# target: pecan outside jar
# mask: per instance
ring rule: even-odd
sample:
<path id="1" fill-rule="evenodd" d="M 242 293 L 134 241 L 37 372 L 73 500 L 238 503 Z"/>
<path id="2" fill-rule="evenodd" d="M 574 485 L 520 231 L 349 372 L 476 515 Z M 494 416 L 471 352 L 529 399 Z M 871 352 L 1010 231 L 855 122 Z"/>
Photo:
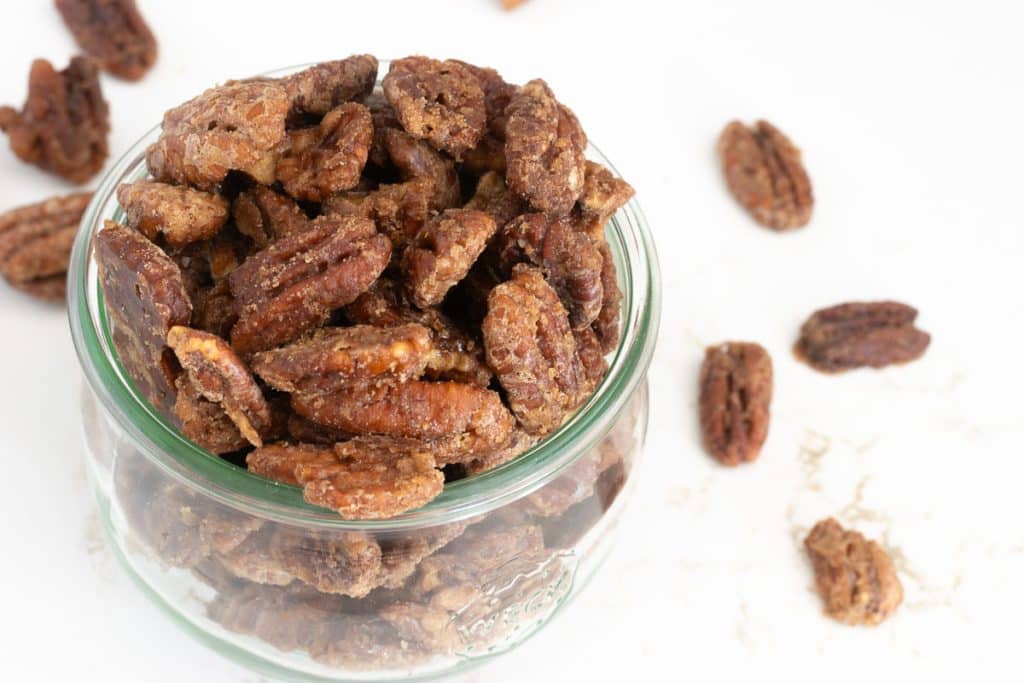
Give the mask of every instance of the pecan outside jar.
<path id="1" fill-rule="evenodd" d="M 647 373 L 656 341 L 660 311 L 660 284 L 656 253 L 641 210 L 634 199 L 616 213 L 605 228 L 623 291 L 622 341 L 609 358 L 609 372 L 591 399 L 555 433 L 515 460 L 483 474 L 451 483 L 427 506 L 384 521 L 344 521 L 332 512 L 305 504 L 299 488 L 272 482 L 211 454 L 186 440 L 139 395 L 116 358 L 101 298 L 92 241 L 105 220 L 123 217 L 114 194 L 118 185 L 147 177 L 143 151 L 160 135 L 156 127 L 131 148 L 103 180 L 86 214 L 74 246 L 69 275 L 69 319 L 85 380 L 82 395 L 83 432 L 90 479 L 104 527 L 116 557 L 153 603 L 191 635 L 220 653 L 256 671 L 284 680 L 315 681 L 407 679 L 462 671 L 525 642 L 582 590 L 611 548 L 642 448 L 648 419 Z M 587 157 L 613 168 L 607 159 L 591 145 Z M 270 74 L 278 77 L 306 67 L 295 67 Z"/>

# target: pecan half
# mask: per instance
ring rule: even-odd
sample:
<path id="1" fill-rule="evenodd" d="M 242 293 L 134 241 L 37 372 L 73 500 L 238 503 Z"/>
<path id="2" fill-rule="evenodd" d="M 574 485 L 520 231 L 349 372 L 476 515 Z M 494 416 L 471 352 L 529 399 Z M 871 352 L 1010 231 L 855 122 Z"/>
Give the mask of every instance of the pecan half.
<path id="1" fill-rule="evenodd" d="M 773 385 L 773 376 L 770 355 L 760 346 L 753 343 L 731 342 L 707 348 L 700 376 L 699 413 L 704 442 L 707 449 L 722 464 L 733 466 L 756 459 L 767 436 Z"/>
<path id="2" fill-rule="evenodd" d="M 832 518 L 817 522 L 805 539 L 805 545 L 813 565 L 818 591 L 825 603 L 825 612 L 834 619 L 848 625 L 877 625 L 887 618 L 903 601 L 903 589 L 889 555 L 876 542 L 868 540 L 858 532 L 845 530 Z"/>
<path id="3" fill-rule="evenodd" d="M 381 133 L 382 142 L 392 163 L 399 171 L 403 179 L 424 178 L 431 180 L 434 186 L 431 208 L 438 210 L 456 207 L 461 203 L 461 190 L 458 176 L 453 162 L 426 144 L 401 130 L 386 128 Z"/>
<path id="4" fill-rule="evenodd" d="M 161 232 L 170 248 L 179 248 L 191 243 L 213 237 L 224 225 L 228 218 L 228 201 L 220 196 L 185 187 L 179 187 L 156 182 L 140 181 L 135 183 L 119 185 L 116 197 L 126 213 L 125 223 L 129 226 L 135 228 L 154 241 Z"/>
<path id="5" fill-rule="evenodd" d="M 834 372 L 866 366 L 876 368 L 913 361 L 922 356 L 930 343 L 930 335 L 913 326 L 918 313 L 913 307 L 897 302 L 884 301 L 867 303 L 847 303 L 816 311 L 803 325 L 796 349 L 797 355 L 816 369 L 826 372 Z"/>
<path id="6" fill-rule="evenodd" d="M 369 112 L 362 104 L 347 102 L 329 111 L 317 126 L 289 131 L 289 149 L 277 163 L 276 177 L 288 194 L 297 199 L 318 202 L 335 193 L 355 187 L 358 183 L 367 158 L 373 135 L 372 120 Z"/>
<path id="7" fill-rule="evenodd" d="M 635 193 L 634 189 L 624 180 L 615 176 L 610 170 L 599 164 L 588 160 L 585 165 L 585 175 L 582 193 L 577 204 L 578 213 L 577 228 L 597 239 L 604 239 L 604 230 L 607 222 L 615 212 L 629 201 Z"/>
<path id="8" fill-rule="evenodd" d="M 261 432 L 269 428 L 271 420 L 270 411 L 267 403 L 248 368 L 237 356 L 228 344 L 215 335 L 183 326 L 176 326 L 171 328 L 167 336 L 167 344 L 174 352 L 192 384 L 203 397 L 220 405 L 250 443 L 256 446 L 262 446 Z"/>
<path id="9" fill-rule="evenodd" d="M 494 288 L 488 298 L 488 311 L 482 325 L 487 360 L 506 392 L 509 404 L 518 421 L 528 433 L 536 435 L 545 434 L 556 428 L 579 401 L 581 371 L 575 343 L 566 312 L 555 291 L 544 279 L 540 271 L 519 265 L 511 280 Z"/>
<path id="10" fill-rule="evenodd" d="M 444 475 L 438 470 L 427 446 L 421 441 L 383 437 L 357 437 L 329 448 L 306 445 L 271 445 L 257 450 L 247 456 L 249 470 L 277 480 L 304 486 L 304 498 L 312 504 L 334 509 L 343 517 L 349 519 L 373 519 L 390 517 L 425 504 L 442 492 Z"/>
<path id="11" fill-rule="evenodd" d="M 766 121 L 757 121 L 752 129 L 737 120 L 726 126 L 718 140 L 718 151 L 728 187 L 737 200 L 749 211 L 756 221 L 769 228 L 783 230 L 803 227 L 809 222 L 813 205 L 813 198 L 810 180 L 802 164 L 801 153 L 783 133 Z"/>
<path id="12" fill-rule="evenodd" d="M 133 0 L 56 0 L 56 6 L 79 46 L 96 59 L 102 68 L 115 76 L 132 81 L 140 80 L 156 61 L 157 53 L 156 40 Z"/>
<path id="13" fill-rule="evenodd" d="M 430 331 L 417 323 L 385 328 L 363 325 L 345 328 L 328 328 L 317 330 L 309 337 L 282 348 L 256 354 L 253 360 L 253 369 L 270 385 L 282 391 L 307 394 L 331 392 L 352 384 L 385 381 L 403 381 L 420 377 L 434 351 Z"/>
<path id="14" fill-rule="evenodd" d="M 377 59 L 370 55 L 355 55 L 344 59 L 321 63 L 280 80 L 287 91 L 293 111 L 305 114 L 324 115 L 332 109 L 346 102 L 358 100 L 370 94 L 376 80 L 378 65 Z"/>
<path id="15" fill-rule="evenodd" d="M 71 248 L 81 218 L 92 197 L 91 191 L 50 199 L 12 210 L 0 215 L 0 272 L 11 286 L 41 299 L 56 301 L 65 298 L 66 274 Z"/>
<path id="16" fill-rule="evenodd" d="M 423 308 L 440 304 L 448 290 L 464 278 L 496 230 L 496 223 L 489 214 L 469 209 L 449 209 L 428 222 L 404 252 L 402 262 L 412 300 L 418 306 Z"/>
<path id="17" fill-rule="evenodd" d="M 545 82 L 539 79 L 527 83 L 511 99 L 506 110 L 508 118 L 506 136 L 507 181 L 510 188 L 530 203 L 535 210 L 554 215 L 565 215 L 570 211 L 583 190 L 585 174 L 584 151 L 587 145 L 587 138 L 574 114 L 566 107 L 558 102 Z"/>
<path id="18" fill-rule="evenodd" d="M 450 153 L 456 158 L 475 146 L 482 136 L 486 122 L 486 112 L 484 94 L 476 77 L 460 63 L 449 60 L 442 62 L 424 57 L 415 56 L 394 61 L 382 82 L 383 92 L 393 107 L 404 129 L 417 138 L 425 139 L 438 149 Z"/>
<path id="19" fill-rule="evenodd" d="M 57 72 L 49 61 L 38 59 L 33 62 L 29 76 L 28 97 L 20 112 L 8 106 L 0 107 L 0 129 L 7 133 L 12 151 L 23 161 L 74 183 L 85 183 L 102 168 L 108 155 L 109 109 L 102 95 L 96 65 L 89 58 L 75 57 L 64 70 Z"/>
<path id="20" fill-rule="evenodd" d="M 248 259 L 228 277 L 231 289 L 239 308 L 239 319 L 231 331 L 232 344 L 239 353 L 246 355 L 293 341 L 307 331 L 324 324 L 333 310 L 349 303 L 370 286 L 388 263 L 392 247 L 385 236 L 376 234 L 372 222 L 362 218 L 338 216 L 322 216 L 310 223 L 308 229 L 277 241 Z"/>
<path id="21" fill-rule="evenodd" d="M 95 254 L 105 306 L 112 328 L 113 340 L 122 364 L 140 391 L 156 409 L 165 415 L 171 415 L 175 400 L 174 381 L 176 373 L 173 355 L 166 345 L 167 334 L 175 325 L 188 325 L 192 308 L 179 268 L 163 251 L 135 230 L 107 221 L 104 228 L 95 236 Z"/>
<path id="22" fill-rule="evenodd" d="M 306 228 L 310 221 L 301 208 L 295 201 L 264 186 L 258 185 L 239 194 L 232 204 L 231 211 L 235 226 L 240 233 L 250 238 L 258 249 L 263 249 L 276 239 L 294 234 Z"/>
<path id="23" fill-rule="evenodd" d="M 613 255 L 606 241 L 600 240 L 596 244 L 603 257 L 601 275 L 603 297 L 600 311 L 592 326 L 605 353 L 610 353 L 617 348 L 620 338 L 620 327 L 621 307 L 623 295 L 618 285 L 618 277 Z"/>
<path id="24" fill-rule="evenodd" d="M 395 253 L 400 253 L 411 239 L 415 236 L 432 214 L 435 203 L 436 186 L 432 178 L 418 177 L 399 184 L 383 185 L 370 193 L 347 193 L 336 195 L 323 202 L 324 215 L 357 216 L 372 220 L 380 231 L 390 239 Z"/>

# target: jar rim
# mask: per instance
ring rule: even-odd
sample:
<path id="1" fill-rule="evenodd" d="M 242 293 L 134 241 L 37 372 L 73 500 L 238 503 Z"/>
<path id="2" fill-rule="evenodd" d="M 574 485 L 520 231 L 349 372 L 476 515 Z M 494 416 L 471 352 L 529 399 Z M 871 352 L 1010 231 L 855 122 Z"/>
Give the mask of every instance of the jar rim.
<path id="1" fill-rule="evenodd" d="M 553 479 L 589 450 L 609 431 L 646 375 L 656 344 L 661 308 L 660 273 L 653 238 L 638 202 L 634 197 L 610 219 L 605 231 L 616 264 L 623 296 L 620 343 L 609 359 L 609 370 L 593 395 L 558 429 L 516 459 L 486 472 L 447 484 L 441 494 L 425 506 L 386 520 L 344 520 L 332 511 L 305 503 L 299 487 L 272 481 L 231 463 L 189 441 L 141 396 L 123 368 L 113 346 L 92 251 L 94 237 L 105 219 L 118 220 L 124 215 L 116 200 L 116 188 L 122 183 L 146 178 L 145 150 L 161 133 L 158 124 L 131 146 L 104 176 L 83 216 L 72 250 L 68 276 L 68 311 L 73 342 L 88 386 L 138 451 L 175 479 L 230 507 L 282 523 L 339 530 L 390 531 L 451 523 L 485 513 L 529 494 Z M 586 156 L 608 168 L 616 177 L 620 177 L 613 164 L 591 143 Z M 312 66 L 307 64 L 273 71 L 262 75 L 278 77 Z M 382 71 L 389 62 L 381 60 Z"/>

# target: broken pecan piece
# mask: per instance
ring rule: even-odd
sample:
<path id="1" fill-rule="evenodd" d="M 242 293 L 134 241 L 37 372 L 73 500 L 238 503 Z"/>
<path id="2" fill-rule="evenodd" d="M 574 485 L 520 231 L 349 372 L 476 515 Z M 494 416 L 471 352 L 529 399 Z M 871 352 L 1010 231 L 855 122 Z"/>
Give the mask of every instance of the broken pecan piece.
<path id="1" fill-rule="evenodd" d="M 305 114 L 323 115 L 343 103 L 360 99 L 370 94 L 375 84 L 378 66 L 378 60 L 370 55 L 355 55 L 344 59 L 321 63 L 281 79 L 281 83 L 287 91 L 293 111 Z"/>
<path id="2" fill-rule="evenodd" d="M 162 232 L 169 248 L 179 248 L 191 243 L 211 238 L 221 230 L 228 218 L 228 201 L 220 196 L 189 188 L 148 181 L 119 185 L 116 197 L 126 213 L 125 221 L 128 226 L 136 228 L 152 241 Z"/>
<path id="3" fill-rule="evenodd" d="M 558 102 L 545 82 L 538 79 L 528 83 L 513 95 L 506 110 L 508 118 L 506 135 L 507 180 L 509 187 L 538 211 L 558 216 L 567 214 L 580 196 L 584 188 L 586 136 L 573 112 Z"/>
<path id="4" fill-rule="evenodd" d="M 307 331 L 324 324 L 333 310 L 349 303 L 370 286 L 383 270 L 390 258 L 391 246 L 387 238 L 376 233 L 372 222 L 362 218 L 342 216 L 322 216 L 311 222 L 306 230 L 279 240 L 249 258 L 229 276 L 230 287 L 239 307 L 239 319 L 231 331 L 232 344 L 239 353 L 246 355 L 293 341 Z"/>
<path id="5" fill-rule="evenodd" d="M 329 111 L 317 126 L 288 132 L 289 149 L 277 163 L 276 177 L 288 194 L 297 199 L 318 202 L 335 193 L 355 187 L 358 183 L 371 145 L 373 133 L 370 113 L 362 104 L 347 102 Z"/>
<path id="6" fill-rule="evenodd" d="M 406 245 L 418 232 L 432 214 L 436 200 L 435 196 L 436 186 L 432 178 L 418 177 L 399 184 L 383 185 L 370 193 L 348 193 L 335 195 L 323 202 L 324 215 L 357 216 L 372 220 L 380 231 L 392 242 L 394 253 L 400 253 Z"/>
<path id="7" fill-rule="evenodd" d="M 256 354 L 253 359 L 253 369 L 270 385 L 282 391 L 307 394 L 326 393 L 341 389 L 349 385 L 383 381 L 403 381 L 420 377 L 434 351 L 430 331 L 419 324 L 407 324 L 402 326 L 383 328 L 365 325 L 343 328 L 328 328 L 317 330 L 309 337 L 285 347 Z"/>
<path id="8" fill-rule="evenodd" d="M 177 396 L 174 410 L 181 424 L 180 430 L 183 435 L 201 447 L 215 454 L 231 453 L 249 445 L 248 441 L 225 411 L 219 404 L 205 398 L 187 377 L 179 376 L 176 381 Z"/>
<path id="9" fill-rule="evenodd" d="M 386 128 L 381 133 L 381 138 L 390 160 L 399 171 L 404 181 L 416 178 L 426 178 L 432 181 L 434 188 L 432 196 L 431 208 L 437 210 L 455 207 L 461 203 L 461 190 L 458 176 L 453 162 L 423 142 L 401 130 Z"/>
<path id="10" fill-rule="evenodd" d="M 448 152 L 457 159 L 465 152 L 474 147 L 483 135 L 486 122 L 486 112 L 484 94 L 475 75 L 460 63 L 450 60 L 443 62 L 420 56 L 413 56 L 392 62 L 388 73 L 384 78 L 382 84 L 384 94 L 393 107 L 404 129 L 415 137 L 428 140 L 436 149 Z"/>
<path id="11" fill-rule="evenodd" d="M 582 193 L 577 203 L 578 213 L 578 229 L 599 240 L 603 240 L 605 225 L 614 213 L 631 199 L 635 193 L 634 189 L 624 180 L 615 176 L 610 170 L 599 164 L 588 160 L 585 165 L 585 175 Z"/>
<path id="12" fill-rule="evenodd" d="M 156 409 L 166 416 L 171 415 L 175 400 L 174 381 L 176 374 L 173 355 L 166 345 L 167 334 L 175 325 L 187 325 L 191 316 L 192 308 L 179 268 L 163 251 L 135 230 L 107 221 L 104 228 L 95 236 L 95 254 L 105 306 L 111 325 L 112 337 L 122 364 L 140 391 Z"/>
<path id="13" fill-rule="evenodd" d="M 85 183 L 102 168 L 108 155 L 109 109 L 102 95 L 96 66 L 89 58 L 75 56 L 64 70 L 57 72 L 49 61 L 38 59 L 33 62 L 29 76 L 28 97 L 20 113 L 10 106 L 0 107 L 0 129 L 7 133 L 12 151 L 23 161 L 74 183 Z"/>
<path id="14" fill-rule="evenodd" d="M 312 504 L 334 509 L 345 519 L 369 519 L 388 518 L 425 504 L 442 492 L 444 475 L 437 469 L 428 445 L 420 441 L 387 437 L 367 436 L 336 444 L 332 447 L 275 444 L 258 449 L 246 457 L 250 471 L 282 481 L 304 486 L 304 498 Z"/>
<path id="15" fill-rule="evenodd" d="M 428 222 L 421 230 L 403 254 L 402 267 L 407 276 L 407 283 L 413 303 L 422 308 L 440 304 L 449 289 L 464 278 L 496 230 L 496 223 L 489 214 L 469 209 L 449 209 Z"/>
<path id="16" fill-rule="evenodd" d="M 474 194 L 463 208 L 485 211 L 493 216 L 499 229 L 503 227 L 510 221 L 524 212 L 524 204 L 506 185 L 504 176 L 500 173 L 491 171 L 486 173 L 479 179 Z"/>
<path id="17" fill-rule="evenodd" d="M 79 46 L 99 61 L 101 68 L 118 77 L 132 81 L 139 80 L 155 63 L 157 55 L 157 46 L 155 38 L 137 8 L 134 0 L 56 0 L 56 6 Z"/>
<path id="18" fill-rule="evenodd" d="M 239 194 L 233 202 L 231 211 L 235 226 L 240 233 L 250 238 L 258 249 L 263 249 L 276 239 L 294 234 L 308 226 L 310 220 L 295 201 L 264 186 L 258 185 Z"/>
<path id="19" fill-rule="evenodd" d="M 801 153 L 784 134 L 766 121 L 759 121 L 751 128 L 734 120 L 725 127 L 718 141 L 718 151 L 728 187 L 737 200 L 749 211 L 756 221 L 769 228 L 783 230 L 804 227 L 809 221 L 813 205 L 811 183 L 801 161 Z"/>
<path id="20" fill-rule="evenodd" d="M 887 618 L 903 601 L 903 589 L 889 555 L 876 542 L 868 540 L 858 532 L 845 530 L 832 518 L 817 522 L 805 539 L 805 545 L 813 565 L 818 591 L 825 603 L 825 612 L 839 622 L 850 625 L 877 625 Z"/>
<path id="21" fill-rule="evenodd" d="M 65 298 L 66 276 L 71 248 L 81 218 L 92 197 L 91 191 L 50 199 L 12 210 L 0 215 L 0 272 L 12 287 L 42 299 L 56 301 Z"/>
<path id="22" fill-rule="evenodd" d="M 555 291 L 545 280 L 539 270 L 519 265 L 511 280 L 494 288 L 488 298 L 488 311 L 482 325 L 487 360 L 506 392 L 510 407 L 521 425 L 529 434 L 544 435 L 560 425 L 566 415 L 579 402 L 580 370 L 575 343 L 566 312 Z"/>
<path id="23" fill-rule="evenodd" d="M 266 401 L 249 370 L 225 341 L 212 334 L 182 326 L 171 327 L 167 337 L 167 344 L 174 352 L 192 384 L 203 397 L 220 405 L 250 443 L 258 447 L 262 445 L 261 433 L 269 428 L 271 420 L 270 411 Z"/>
<path id="24" fill-rule="evenodd" d="M 907 363 L 922 357 L 930 342 L 930 335 L 913 326 L 918 313 L 913 307 L 898 302 L 884 301 L 865 303 L 847 303 L 816 311 L 803 325 L 796 349 L 799 356 L 816 369 L 826 372 L 834 372 L 863 367 L 881 368 L 887 365 Z"/>
<path id="25" fill-rule="evenodd" d="M 767 436 L 773 385 L 773 376 L 770 355 L 760 346 L 753 343 L 731 342 L 707 348 L 700 376 L 699 410 L 704 442 L 707 449 L 722 464 L 733 466 L 756 459 Z"/>

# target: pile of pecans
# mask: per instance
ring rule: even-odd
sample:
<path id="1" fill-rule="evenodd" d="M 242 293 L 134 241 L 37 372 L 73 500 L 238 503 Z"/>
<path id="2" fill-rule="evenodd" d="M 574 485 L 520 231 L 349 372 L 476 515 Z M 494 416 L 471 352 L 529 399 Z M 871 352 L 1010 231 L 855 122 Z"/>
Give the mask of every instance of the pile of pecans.
<path id="1" fill-rule="evenodd" d="M 120 361 L 143 395 L 190 439 L 208 450 L 245 461 L 250 471 L 302 488 L 307 502 L 335 510 L 346 519 L 388 518 L 431 501 L 448 481 L 489 470 L 516 457 L 554 430 L 594 392 L 607 370 L 605 355 L 618 344 L 621 297 L 604 224 L 634 193 L 629 185 L 584 156 L 587 138 L 576 117 L 540 79 L 517 88 L 491 69 L 416 56 L 394 61 L 377 90 L 377 59 L 361 54 L 281 77 L 227 82 L 165 113 L 160 138 L 145 153 L 152 179 L 118 187 L 125 224 L 107 222 L 94 241 L 104 299 Z"/>

